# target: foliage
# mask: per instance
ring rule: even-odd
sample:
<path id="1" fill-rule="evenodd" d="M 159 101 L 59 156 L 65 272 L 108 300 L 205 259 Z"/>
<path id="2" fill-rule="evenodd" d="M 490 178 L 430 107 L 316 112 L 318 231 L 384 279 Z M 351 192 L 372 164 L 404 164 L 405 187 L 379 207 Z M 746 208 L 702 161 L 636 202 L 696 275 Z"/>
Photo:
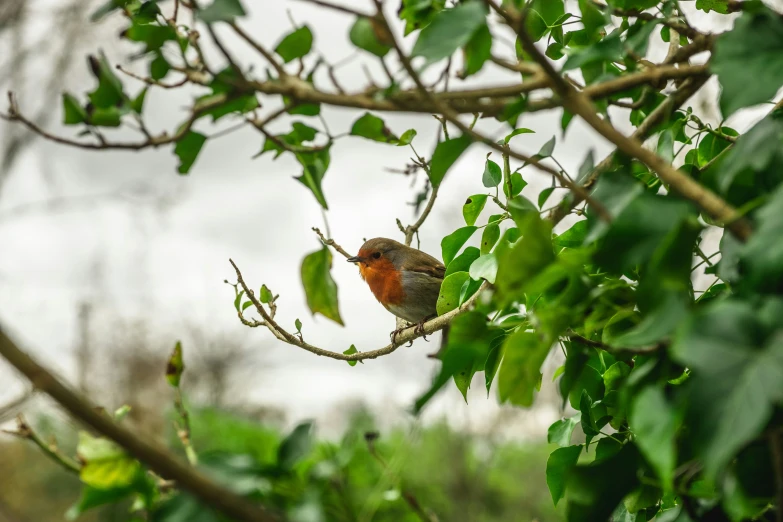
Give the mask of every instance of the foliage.
<path id="1" fill-rule="evenodd" d="M 204 116 L 242 118 L 263 133 L 265 152 L 294 157 L 304 170 L 298 179 L 323 209 L 329 209 L 323 187 L 334 139 L 345 136 L 412 148 L 415 171 L 424 170 L 431 201 L 467 148 L 482 143 L 493 148 L 483 165 L 471 165 L 475 182 L 461 208 L 464 222 L 440 241 L 446 273 L 437 305 L 438 315 L 452 314 L 447 347 L 437 355 L 443 365 L 429 388 L 411 408 L 416 414 L 451 380 L 465 397 L 478 372 L 489 392 L 495 379 L 499 401 L 526 408 L 537 399 L 543 363 L 554 351 L 565 358 L 556 376 L 563 403 L 573 410 L 549 429 L 549 441 L 559 446 L 550 454 L 544 479 L 555 504 L 564 503 L 568 521 L 627 520 L 769 520 L 782 507 L 772 485 L 782 492 L 783 313 L 783 241 L 780 237 L 783 159 L 783 111 L 780 103 L 743 135 L 726 126 L 705 124 L 691 107 L 679 107 L 714 73 L 722 86 L 719 104 L 725 118 L 744 108 L 770 101 L 783 84 L 783 17 L 758 1 L 696 1 L 696 8 L 719 13 L 739 12 L 733 29 L 715 38 L 692 28 L 674 0 L 610 0 L 606 6 L 586 0 L 568 6 L 561 0 L 511 0 L 506 2 L 403 0 L 398 14 L 406 32 L 415 38 L 411 56 L 406 56 L 382 10 L 370 15 L 342 7 L 356 16 L 347 38 L 367 57 L 381 62 L 390 84 L 347 95 L 328 70 L 337 92 L 327 92 L 312 62 L 316 42 L 308 25 L 297 27 L 279 39 L 273 54 L 243 36 L 269 63 L 266 80 L 236 64 L 227 50 L 221 49 L 229 65 L 223 70 L 207 68 L 195 33 L 162 14 L 155 1 L 112 0 L 95 18 L 121 9 L 129 25 L 124 34 L 148 60 L 150 87 L 178 70 L 189 83 L 208 89 L 176 132 L 121 146 L 104 139 L 102 131 L 142 117 L 147 86 L 133 97 L 104 55 L 88 61 L 98 85 L 84 97 L 63 95 L 63 122 L 99 139 L 97 149 L 172 145 L 182 174 L 190 173 L 208 137 L 190 128 Z M 367 472 L 375 442 L 315 443 L 307 423 L 299 425 L 271 454 L 205 453 L 200 465 L 232 489 L 294 520 L 330 520 L 360 505 L 340 487 L 348 481 L 371 503 L 378 519 L 407 520 L 414 517 L 384 473 Z M 84 439 L 79 453 L 84 457 L 82 509 L 132 494 L 156 521 L 174 521 L 199 512 L 199 520 L 218 520 L 183 491 L 161 499 L 134 459 L 106 441 Z M 554 136 L 534 155 L 523 154 L 531 130 L 516 125 L 528 113 L 562 106 L 563 133 L 576 114 L 619 148 L 606 161 L 596 164 L 590 151 L 576 176 L 562 169 Z M 323 247 L 303 258 L 301 274 L 310 310 L 342 325 L 336 284 L 331 275 L 333 241 L 322 237 Z M 447 79 L 453 58 L 462 57 L 463 69 L 454 80 L 478 73 L 492 61 L 513 72 L 517 85 L 447 92 L 425 85 L 417 73 L 444 62 Z M 426 159 L 414 147 L 415 129 L 396 137 L 378 114 L 384 109 L 436 114 L 444 134 Z M 241 278 L 234 305 L 245 324 L 269 327 L 280 340 L 305 348 L 299 319 L 292 335 L 272 322 L 276 307 L 268 289 L 256 304 Z M 285 114 L 320 118 L 322 103 L 363 109 L 341 136 L 295 119 L 287 134 L 273 135 L 264 125 Z M 235 25 L 246 12 L 237 0 L 217 0 L 195 13 L 203 23 Z M 507 63 L 491 54 L 498 26 L 516 36 L 516 63 Z M 479 113 L 505 123 L 508 134 L 498 141 L 478 132 Z M 262 121 L 256 114 L 259 95 L 280 97 L 285 107 Z M 393 53 L 417 88 L 405 89 L 383 59 Z M 551 186 L 535 196 L 524 190 L 535 169 L 551 177 Z M 652 40 L 669 43 L 667 62 L 656 64 L 646 59 Z M 707 66 L 687 64 L 690 55 L 709 50 Z M 723 236 L 717 251 L 704 253 L 710 232 Z M 402 229 L 409 244 L 431 208 L 429 204 L 417 225 Z M 354 363 L 361 353 L 353 347 L 333 355 Z M 250 323 L 242 313 L 253 305 L 265 322 Z M 636 131 L 630 139 L 611 126 L 621 120 Z M 183 63 L 170 63 L 162 48 L 178 51 Z M 538 99 L 529 93 L 551 87 L 556 96 Z M 558 64 L 555 69 L 534 45 L 537 41 Z M 481 229 L 480 248 L 467 244 Z M 485 280 L 490 288 L 478 299 L 473 299 Z M 25 121 L 14 106 L 7 118 Z M 475 115 L 470 126 L 459 118 L 462 114 Z M 654 152 L 641 144 L 653 137 Z M 676 93 L 664 88 L 673 79 Z M 707 277 L 709 286 L 693 286 Z"/>

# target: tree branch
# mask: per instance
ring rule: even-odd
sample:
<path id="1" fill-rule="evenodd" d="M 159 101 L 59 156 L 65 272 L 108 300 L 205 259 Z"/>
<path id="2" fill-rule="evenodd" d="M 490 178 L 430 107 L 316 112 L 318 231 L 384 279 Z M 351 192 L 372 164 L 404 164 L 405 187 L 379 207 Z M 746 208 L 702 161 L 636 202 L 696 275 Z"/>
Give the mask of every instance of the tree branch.
<path id="1" fill-rule="evenodd" d="M 346 361 L 359 361 L 377 358 L 392 353 L 400 346 L 425 335 L 429 335 L 442 329 L 450 323 L 454 318 L 467 312 L 482 292 L 488 287 L 488 283 L 484 282 L 475 294 L 466 301 L 458 308 L 424 323 L 421 330 L 413 326 L 396 335 L 393 342 L 379 349 L 351 354 L 345 354 L 324 349 L 310 344 L 304 341 L 299 337 L 283 329 L 266 310 L 253 291 L 246 283 L 238 267 L 232 260 L 228 260 L 235 270 L 238 283 L 261 316 L 263 321 L 247 320 L 240 309 L 238 316 L 243 323 L 251 327 L 266 326 L 275 337 L 284 342 L 320 356 Z"/>
<path id="2" fill-rule="evenodd" d="M 81 470 L 81 465 L 73 459 L 62 453 L 55 442 L 49 443 L 45 442 L 32 428 L 26 421 L 23 415 L 19 414 L 16 419 L 17 423 L 16 431 L 4 430 L 4 432 L 22 439 L 29 440 L 39 447 L 46 456 L 68 471 L 79 474 Z"/>
<path id="3" fill-rule="evenodd" d="M 347 258 L 353 257 L 331 238 L 326 238 L 318 227 L 313 227 L 312 229 L 319 237 L 321 241 L 324 245 L 330 246 L 342 255 Z"/>
<path id="4" fill-rule="evenodd" d="M 75 418 L 120 445 L 132 455 L 158 474 L 176 481 L 179 487 L 192 493 L 206 504 L 234 518 L 247 522 L 272 522 L 278 519 L 261 507 L 252 503 L 222 486 L 211 481 L 198 472 L 171 456 L 167 451 L 139 438 L 107 417 L 98 413 L 90 403 L 61 382 L 48 370 L 39 364 L 23 351 L 0 329 L 0 355 L 30 380 L 34 387 L 50 396 Z"/>
<path id="5" fill-rule="evenodd" d="M 738 239 L 745 241 L 750 235 L 752 230 L 749 222 L 719 196 L 675 168 L 651 150 L 647 149 L 635 139 L 625 136 L 606 121 L 599 117 L 591 101 L 565 81 L 554 69 L 550 62 L 538 50 L 524 28 L 525 11 L 521 17 L 515 19 L 513 27 L 517 30 L 524 48 L 543 69 L 553 82 L 554 89 L 561 96 L 564 107 L 574 114 L 581 117 L 600 134 L 616 145 L 620 151 L 641 161 L 657 173 L 660 178 L 674 190 L 697 205 L 702 210 L 716 220 L 722 222 Z"/>

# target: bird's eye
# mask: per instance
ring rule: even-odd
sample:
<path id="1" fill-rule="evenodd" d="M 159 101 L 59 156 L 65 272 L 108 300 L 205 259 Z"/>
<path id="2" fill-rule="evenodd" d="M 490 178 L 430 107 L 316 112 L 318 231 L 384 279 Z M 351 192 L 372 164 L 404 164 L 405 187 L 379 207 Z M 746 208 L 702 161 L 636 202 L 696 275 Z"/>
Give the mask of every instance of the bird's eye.
<path id="1" fill-rule="evenodd" d="M 377 259 L 379 259 L 381 257 L 381 253 L 380 252 L 376 252 L 372 254 L 372 258 Z"/>

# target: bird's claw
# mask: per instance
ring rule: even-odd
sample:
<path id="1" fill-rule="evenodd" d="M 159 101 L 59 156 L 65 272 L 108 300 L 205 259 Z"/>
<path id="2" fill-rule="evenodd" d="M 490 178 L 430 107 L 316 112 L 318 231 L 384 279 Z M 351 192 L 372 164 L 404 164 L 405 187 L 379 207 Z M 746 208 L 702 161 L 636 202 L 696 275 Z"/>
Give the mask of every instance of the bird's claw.
<path id="1" fill-rule="evenodd" d="M 424 325 L 425 321 L 423 320 L 416 325 L 414 329 L 414 333 L 418 335 L 422 335 L 422 337 L 425 341 L 429 342 L 425 334 L 424 333 Z"/>

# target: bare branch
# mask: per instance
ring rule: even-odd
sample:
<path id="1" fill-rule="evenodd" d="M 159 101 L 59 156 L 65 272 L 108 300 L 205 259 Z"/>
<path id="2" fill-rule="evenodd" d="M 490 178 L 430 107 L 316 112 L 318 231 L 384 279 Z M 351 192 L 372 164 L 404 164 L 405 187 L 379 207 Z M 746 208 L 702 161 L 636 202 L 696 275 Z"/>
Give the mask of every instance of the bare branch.
<path id="1" fill-rule="evenodd" d="M 347 258 L 352 256 L 331 238 L 326 238 L 318 227 L 313 227 L 312 229 L 319 237 L 321 241 L 324 245 L 330 246 L 342 255 Z"/>
<path id="2" fill-rule="evenodd" d="M 19 414 L 16 419 L 17 423 L 16 431 L 4 430 L 8 434 L 13 435 L 22 439 L 29 440 L 41 449 L 49 458 L 68 471 L 73 472 L 78 474 L 81 469 L 81 465 L 73 459 L 62 453 L 55 442 L 47 443 L 38 435 L 26 421 L 23 415 Z"/>
<path id="3" fill-rule="evenodd" d="M 488 283 L 484 282 L 477 292 L 456 309 L 435 318 L 425 323 L 421 329 L 413 326 L 396 335 L 393 342 L 379 349 L 351 354 L 345 354 L 324 349 L 310 344 L 282 328 L 270 315 L 255 295 L 254 291 L 246 284 L 239 269 L 233 260 L 229 260 L 236 273 L 238 283 L 263 319 L 263 321 L 247 320 L 239 310 L 238 315 L 243 324 L 254 327 L 261 326 L 267 327 L 274 336 L 284 342 L 320 356 L 346 361 L 358 361 L 377 358 L 394 352 L 398 347 L 425 335 L 429 335 L 446 327 L 454 318 L 467 312 L 482 293 L 488 287 Z"/>
<path id="4" fill-rule="evenodd" d="M 275 522 L 277 518 L 258 506 L 220 485 L 208 479 L 204 475 L 171 456 L 169 452 L 138 437 L 116 423 L 112 419 L 97 412 L 94 406 L 61 382 L 48 370 L 39 364 L 23 351 L 0 328 L 0 355 L 30 380 L 34 387 L 50 396 L 75 418 L 118 444 L 162 477 L 172 479 L 183 489 L 196 495 L 201 501 L 233 518 L 247 522 Z"/>

